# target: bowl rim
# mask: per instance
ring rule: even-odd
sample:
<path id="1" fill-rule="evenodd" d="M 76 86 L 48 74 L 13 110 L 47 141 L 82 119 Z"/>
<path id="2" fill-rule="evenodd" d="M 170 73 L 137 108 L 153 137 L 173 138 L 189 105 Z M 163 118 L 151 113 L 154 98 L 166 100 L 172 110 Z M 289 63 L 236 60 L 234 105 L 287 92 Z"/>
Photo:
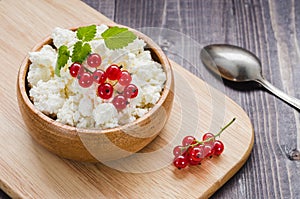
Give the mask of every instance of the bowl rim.
<path id="1" fill-rule="evenodd" d="M 19 90 L 22 98 L 27 107 L 35 114 L 41 118 L 47 123 L 51 125 L 54 125 L 64 130 L 62 134 L 69 135 L 76 135 L 80 133 L 87 134 L 105 134 L 114 132 L 119 131 L 123 129 L 129 128 L 138 124 L 142 121 L 148 118 L 160 108 L 167 99 L 170 92 L 174 92 L 172 87 L 173 83 L 173 72 L 172 67 L 167 57 L 160 47 L 150 38 L 144 34 L 132 28 L 122 25 L 114 23 L 115 24 L 103 23 L 99 24 L 95 23 L 91 23 L 91 24 L 75 26 L 67 29 L 74 31 L 81 27 L 91 25 L 101 25 L 103 24 L 109 27 L 117 26 L 127 28 L 131 31 L 140 39 L 144 40 L 147 45 L 158 57 L 165 72 L 166 76 L 166 80 L 164 84 L 163 90 L 159 99 L 157 103 L 145 114 L 141 117 L 129 123 L 112 128 L 107 129 L 85 128 L 80 128 L 73 126 L 67 125 L 53 119 L 45 114 L 41 111 L 37 109 L 29 98 L 26 88 L 27 76 L 29 68 L 31 62 L 29 59 L 29 53 L 23 60 L 19 69 L 18 76 L 18 81 L 17 85 Z M 35 52 L 40 50 L 44 45 L 48 44 L 52 44 L 52 40 L 51 35 L 49 35 L 33 47 L 30 52 Z"/>

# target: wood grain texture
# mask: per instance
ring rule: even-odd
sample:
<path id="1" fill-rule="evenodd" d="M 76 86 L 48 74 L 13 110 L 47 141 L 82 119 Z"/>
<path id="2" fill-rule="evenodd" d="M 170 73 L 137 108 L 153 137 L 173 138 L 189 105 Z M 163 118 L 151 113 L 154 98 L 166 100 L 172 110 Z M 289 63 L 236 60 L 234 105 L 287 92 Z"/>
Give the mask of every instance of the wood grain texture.
<path id="1" fill-rule="evenodd" d="M 7 83 L 0 85 L 1 100 L 0 167 L 0 185 L 11 197 L 34 198 L 131 198 L 139 197 L 144 198 L 160 197 L 167 198 L 206 198 L 212 194 L 238 171 L 245 162 L 250 154 L 254 140 L 252 125 L 246 113 L 234 102 L 174 62 L 170 62 L 175 71 L 175 99 L 170 118 L 166 126 L 159 136 L 141 154 L 154 151 L 169 146 L 160 156 L 152 156 L 153 159 L 146 159 L 132 158 L 107 164 L 85 164 L 62 159 L 50 153 L 33 141 L 26 130 L 19 111 L 16 100 L 16 87 L 17 71 L 22 60 L 34 45 L 38 43 L 57 26 L 64 27 L 70 27 L 97 22 L 107 23 L 111 21 L 77 0 L 62 1 L 41 1 L 29 0 L 25 2 L 19 0 L 13 1 L 0 1 L 1 38 L 0 54 L 4 59 L 1 68 L 2 80 Z M 204 161 L 202 167 L 195 167 L 183 171 L 179 171 L 171 165 L 172 159 L 171 155 L 173 146 L 179 143 L 185 135 L 193 133 L 198 137 L 208 130 L 215 132 L 226 122 L 234 117 L 238 119 L 226 132 L 227 136 L 221 137 L 227 147 L 220 158 Z M 113 165 L 126 170 L 128 165 L 137 167 L 135 172 L 122 172 L 112 168 Z M 151 161 L 152 164 L 146 165 L 147 172 L 139 167 L 145 161 Z M 141 162 L 137 166 L 128 164 L 133 160 Z M 163 164 L 158 168 L 151 168 L 157 164 Z M 83 15 L 77 14 L 79 9 Z M 191 189 L 194 185 L 197 189 Z"/>
<path id="2" fill-rule="evenodd" d="M 244 47 L 256 54 L 261 59 L 263 66 L 263 74 L 270 82 L 280 89 L 293 96 L 300 98 L 300 2 L 296 0 L 239 0 L 225 1 L 213 0 L 209 1 L 203 0 L 187 0 L 183 1 L 175 0 L 156 1 L 152 0 L 148 1 L 132 0 L 98 1 L 84 0 L 84 1 L 116 22 L 124 24 L 134 28 L 147 27 L 151 26 L 172 29 L 190 37 L 202 47 L 214 43 L 228 43 Z M 160 35 L 160 45 L 165 47 L 169 57 L 220 90 L 222 90 L 236 102 L 241 105 L 251 118 L 256 133 L 253 153 L 245 166 L 211 198 L 300 198 L 300 162 L 291 161 L 285 156 L 286 147 L 292 149 L 300 147 L 300 120 L 299 111 L 295 110 L 269 93 L 253 84 L 234 84 L 226 81 L 222 82 L 214 80 L 199 61 L 199 52 L 187 44 L 181 43 L 170 35 Z M 173 55 L 171 45 L 185 49 L 187 53 L 181 52 L 184 56 Z"/>
<path id="3" fill-rule="evenodd" d="M 167 27 L 181 32 L 191 37 L 203 46 L 212 43 L 229 43 L 245 47 L 255 53 L 262 59 L 264 76 L 277 87 L 296 97 L 300 98 L 299 81 L 300 70 L 299 65 L 300 11 L 300 1 L 292 0 L 281 1 L 277 0 L 243 0 L 221 1 L 192 0 L 178 1 L 173 0 L 159 1 L 128 1 L 120 0 L 116 1 L 104 0 L 98 1 L 84 0 L 89 4 L 114 21 L 136 28 L 152 26 L 157 27 Z M 211 198 L 299 198 L 300 189 L 299 180 L 299 163 L 289 161 L 285 155 L 285 146 L 296 147 L 299 142 L 299 121 L 299 113 L 265 91 L 250 85 L 238 85 L 227 82 L 221 83 L 207 78 L 206 69 L 199 62 L 198 52 L 187 54 L 187 59 L 170 54 L 171 58 L 198 76 L 204 79 L 210 84 L 222 90 L 244 108 L 252 120 L 256 133 L 254 150 L 246 165 Z M 164 38 L 161 43 L 168 51 L 167 45 L 176 43 L 170 38 Z M 8 110 L 17 110 L 12 114 L 19 113 L 14 104 L 8 104 L 12 109 L 5 108 L 3 114 L 8 114 Z M 16 51 L 19 59 L 23 56 L 23 51 L 29 51 L 31 47 L 26 47 L 22 52 Z M 0 87 L 3 96 L 6 87 Z M 200 67 L 193 67 L 193 63 L 198 63 Z M 247 91 L 246 86 L 252 86 L 251 90 Z M 11 76 L 15 73 L 9 72 L 6 77 Z M 129 16 L 124 17 L 124 13 L 130 13 Z M 45 27 L 48 31 L 52 31 L 50 27 Z M 11 87 L 13 83 L 7 82 Z M 0 6 L 5 1 L 1 0 Z M 192 59 L 190 63 L 185 62 Z M 43 35 L 39 35 L 41 40 Z M 1 17 L 5 16 L 4 12 Z"/>

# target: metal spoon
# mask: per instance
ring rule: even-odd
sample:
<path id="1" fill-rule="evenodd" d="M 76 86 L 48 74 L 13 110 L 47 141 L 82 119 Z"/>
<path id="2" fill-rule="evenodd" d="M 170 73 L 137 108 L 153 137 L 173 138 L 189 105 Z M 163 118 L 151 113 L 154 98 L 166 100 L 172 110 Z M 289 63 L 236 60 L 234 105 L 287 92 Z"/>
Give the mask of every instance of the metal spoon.
<path id="1" fill-rule="evenodd" d="M 275 95 L 286 102 L 299 110 L 300 110 L 300 100 L 290 96 L 275 87 L 269 82 L 263 78 L 262 73 L 261 63 L 259 59 L 252 53 L 240 47 L 235 46 L 226 44 L 215 44 L 213 45 L 205 46 L 201 51 L 201 59 L 204 65 L 227 80 L 238 82 L 254 81 L 259 83 Z"/>

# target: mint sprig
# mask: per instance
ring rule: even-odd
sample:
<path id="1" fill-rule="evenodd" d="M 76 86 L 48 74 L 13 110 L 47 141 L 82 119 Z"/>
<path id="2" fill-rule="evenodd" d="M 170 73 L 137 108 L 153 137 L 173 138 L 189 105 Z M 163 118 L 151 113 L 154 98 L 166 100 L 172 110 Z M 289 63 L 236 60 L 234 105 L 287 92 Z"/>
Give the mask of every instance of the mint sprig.
<path id="1" fill-rule="evenodd" d="M 58 49 L 58 57 L 56 66 L 55 70 L 55 74 L 58 76 L 60 76 L 60 69 L 66 65 L 70 56 L 70 53 L 67 46 L 63 45 Z"/>
<path id="2" fill-rule="evenodd" d="M 101 34 L 102 38 L 96 38 L 97 29 L 96 25 L 91 25 L 89 26 L 81 27 L 77 29 L 76 35 L 78 40 L 75 44 L 71 56 L 69 49 L 66 45 L 59 47 L 58 52 L 58 57 L 56 66 L 55 70 L 55 74 L 60 77 L 60 71 L 67 63 L 70 57 L 73 62 L 77 62 L 82 63 L 92 51 L 90 44 L 88 42 L 99 39 L 103 39 L 107 47 L 112 50 L 119 49 L 125 47 L 132 42 L 137 38 L 135 34 L 130 31 L 126 28 L 121 28 L 116 26 L 109 28 Z"/>
<path id="3" fill-rule="evenodd" d="M 134 41 L 136 39 L 136 35 L 130 31 L 126 28 L 121 28 L 116 26 L 108 29 L 104 32 L 101 35 L 107 47 L 112 50 L 122 48 L 126 46 L 130 43 Z"/>
<path id="4" fill-rule="evenodd" d="M 77 35 L 76 33 L 78 39 L 84 42 L 86 42 L 90 41 L 94 39 L 96 34 L 96 25 L 89 25 L 91 26 L 82 27 L 78 28 L 77 33 Z"/>
<path id="5" fill-rule="evenodd" d="M 88 43 L 84 43 L 81 41 L 79 41 L 75 43 L 72 54 L 72 62 L 75 62 L 82 63 L 91 52 L 91 47 Z"/>

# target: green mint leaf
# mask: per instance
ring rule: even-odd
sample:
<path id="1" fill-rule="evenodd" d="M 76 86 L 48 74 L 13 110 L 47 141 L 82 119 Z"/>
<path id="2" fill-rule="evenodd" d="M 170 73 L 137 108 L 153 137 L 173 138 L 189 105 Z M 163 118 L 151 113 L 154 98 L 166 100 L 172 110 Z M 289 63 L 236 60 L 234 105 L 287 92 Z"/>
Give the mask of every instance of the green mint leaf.
<path id="1" fill-rule="evenodd" d="M 93 40 L 96 34 L 96 25 L 89 25 L 91 26 L 82 27 L 78 28 L 77 33 L 77 37 L 78 39 L 84 41 L 82 42 L 87 42 Z"/>
<path id="2" fill-rule="evenodd" d="M 136 35 L 132 32 L 130 31 L 126 28 L 121 28 L 116 26 L 108 29 L 104 32 L 101 35 L 107 47 L 112 50 L 117 49 L 123 48 L 136 39 Z"/>
<path id="3" fill-rule="evenodd" d="M 58 57 L 56 66 L 55 70 L 55 74 L 58 76 L 60 76 L 60 72 L 61 68 L 65 66 L 65 63 L 66 65 L 70 56 L 70 53 L 67 46 L 63 45 L 59 47 L 58 52 Z"/>
<path id="4" fill-rule="evenodd" d="M 79 41 L 75 43 L 74 48 L 72 54 L 72 62 L 75 62 L 82 63 L 87 57 L 91 52 L 91 46 L 87 43 L 83 44 L 83 42 L 81 41 Z"/>

